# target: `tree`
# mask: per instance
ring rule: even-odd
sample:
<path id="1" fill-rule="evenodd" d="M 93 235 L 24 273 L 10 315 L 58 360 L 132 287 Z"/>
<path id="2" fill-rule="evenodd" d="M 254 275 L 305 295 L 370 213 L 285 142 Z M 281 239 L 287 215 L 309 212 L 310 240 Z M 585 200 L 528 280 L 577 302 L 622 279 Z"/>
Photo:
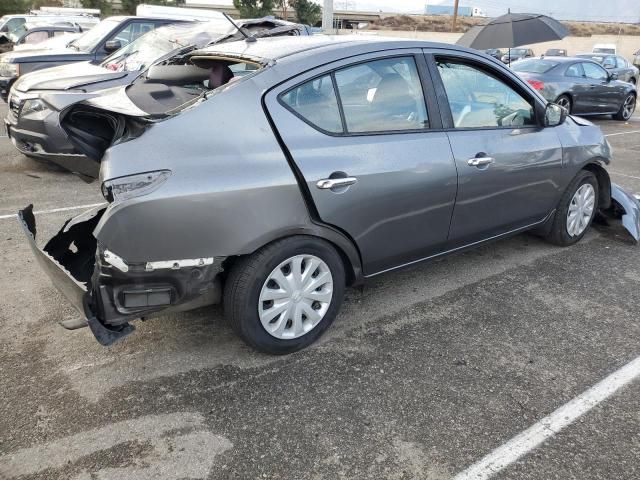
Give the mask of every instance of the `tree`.
<path id="1" fill-rule="evenodd" d="M 185 4 L 185 0 L 121 0 L 121 3 L 123 12 L 131 15 L 135 15 L 138 4 L 147 4 L 167 6 L 179 6 Z"/>
<path id="2" fill-rule="evenodd" d="M 112 8 L 111 3 L 106 0 L 80 0 L 81 4 L 83 8 L 88 8 L 99 9 L 102 15 L 110 15 Z"/>
<path id="3" fill-rule="evenodd" d="M 322 17 L 322 10 L 319 5 L 309 0 L 289 0 L 290 7 L 295 11 L 298 22 L 312 26 L 318 23 Z"/>
<path id="4" fill-rule="evenodd" d="M 25 13 L 29 8 L 29 3 L 23 0 L 0 0 L 0 15 L 21 13 Z"/>
<path id="5" fill-rule="evenodd" d="M 271 15 L 276 2 L 276 0 L 233 0 L 234 7 L 239 11 L 241 18 L 256 18 Z"/>
<path id="6" fill-rule="evenodd" d="M 276 5 L 280 10 L 280 14 L 281 18 L 286 20 L 287 18 L 288 9 L 290 8 L 289 1 L 290 0 L 276 0 Z"/>

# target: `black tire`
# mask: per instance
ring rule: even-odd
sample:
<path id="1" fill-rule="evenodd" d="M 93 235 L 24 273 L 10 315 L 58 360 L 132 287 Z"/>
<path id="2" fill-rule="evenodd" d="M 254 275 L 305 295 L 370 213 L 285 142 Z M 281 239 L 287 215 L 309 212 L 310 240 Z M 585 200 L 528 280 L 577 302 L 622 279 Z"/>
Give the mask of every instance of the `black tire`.
<path id="1" fill-rule="evenodd" d="M 572 181 L 564 193 L 558 204 L 550 231 L 546 237 L 546 240 L 553 244 L 560 246 L 569 246 L 574 244 L 581 240 L 588 230 L 598 210 L 599 187 L 596 176 L 592 172 L 585 170 L 581 170 Z M 570 205 L 574 195 L 580 187 L 587 183 L 591 184 L 594 189 L 595 195 L 595 202 L 592 214 L 586 227 L 582 233 L 576 236 L 571 236 L 568 231 L 567 226 L 567 218 Z"/>
<path id="2" fill-rule="evenodd" d="M 624 101 L 619 110 L 613 117 L 615 120 L 622 121 L 626 121 L 630 119 L 633 114 L 635 110 L 636 102 L 636 95 L 633 93 L 631 93 L 626 96 Z M 632 109 L 629 114 L 629 112 L 626 108 L 627 102 L 632 102 Z"/>
<path id="3" fill-rule="evenodd" d="M 277 355 L 289 354 L 304 348 L 316 341 L 333 322 L 339 311 L 343 299 L 345 286 L 345 271 L 341 257 L 333 246 L 324 240 L 309 236 L 293 236 L 272 243 L 246 257 L 241 258 L 233 265 L 225 283 L 223 300 L 225 315 L 236 333 L 249 345 L 262 352 Z M 268 333 L 261 323 L 258 310 L 261 289 L 269 276 L 281 263 L 292 257 L 303 254 L 315 256 L 323 260 L 330 270 L 333 281 L 333 291 L 331 300 L 324 316 L 315 327 L 298 338 L 288 339 L 280 339 Z"/>
<path id="4" fill-rule="evenodd" d="M 630 83 L 635 86 L 637 82 L 636 81 L 635 77 L 631 77 L 629 81 L 629 83 Z"/>
<path id="5" fill-rule="evenodd" d="M 560 95 L 556 100 L 555 103 L 562 106 L 566 108 L 568 113 L 570 114 L 572 110 L 572 101 L 569 95 L 563 94 L 564 95 Z"/>

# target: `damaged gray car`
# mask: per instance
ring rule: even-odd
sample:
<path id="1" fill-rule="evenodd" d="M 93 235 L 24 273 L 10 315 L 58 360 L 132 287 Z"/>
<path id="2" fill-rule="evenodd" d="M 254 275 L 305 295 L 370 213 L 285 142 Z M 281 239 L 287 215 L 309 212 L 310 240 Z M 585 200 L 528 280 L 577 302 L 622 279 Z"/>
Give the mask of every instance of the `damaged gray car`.
<path id="1" fill-rule="evenodd" d="M 273 354 L 291 353 L 312 343 L 332 324 L 340 308 L 345 288 L 386 272 L 526 231 L 533 231 L 557 245 L 568 246 L 581 240 L 597 212 L 620 216 L 638 239 L 638 201 L 612 184 L 604 167 L 611 161 L 611 149 L 599 128 L 548 102 L 505 66 L 476 51 L 454 46 L 415 41 L 320 36 L 231 42 L 189 53 L 182 64 L 153 67 L 130 86 L 74 105 L 61 122 L 69 137 L 89 158 L 107 204 L 72 219 L 41 249 L 36 243 L 36 224 L 31 205 L 18 214 L 39 263 L 63 294 L 82 312 L 84 321 L 65 325 L 70 328 L 88 324 L 98 341 L 106 346 L 133 331 L 132 320 L 223 302 L 225 314 L 236 332 L 252 347 Z M 192 86 L 208 78 L 212 89 L 193 97 Z"/>

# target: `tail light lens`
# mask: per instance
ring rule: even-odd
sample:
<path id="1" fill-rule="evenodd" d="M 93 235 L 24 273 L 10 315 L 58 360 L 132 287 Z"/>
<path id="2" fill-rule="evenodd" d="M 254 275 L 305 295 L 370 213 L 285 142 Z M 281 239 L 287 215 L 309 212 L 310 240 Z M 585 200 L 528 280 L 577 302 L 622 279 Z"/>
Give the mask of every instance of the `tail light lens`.
<path id="1" fill-rule="evenodd" d="M 545 86 L 543 81 L 529 79 L 527 81 L 534 89 L 539 91 L 544 89 Z"/>

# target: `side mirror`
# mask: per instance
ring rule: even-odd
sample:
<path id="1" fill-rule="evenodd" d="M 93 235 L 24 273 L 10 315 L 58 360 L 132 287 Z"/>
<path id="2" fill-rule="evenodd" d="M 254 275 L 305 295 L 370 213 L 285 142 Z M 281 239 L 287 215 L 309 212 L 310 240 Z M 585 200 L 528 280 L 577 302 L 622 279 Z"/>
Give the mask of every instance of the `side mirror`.
<path id="1" fill-rule="evenodd" d="M 109 53 L 110 53 L 120 49 L 122 46 L 120 41 L 118 40 L 109 40 L 105 43 L 104 50 Z"/>
<path id="2" fill-rule="evenodd" d="M 612 72 L 611 72 L 608 79 L 609 81 L 613 81 L 618 80 L 618 73 Z"/>
<path id="3" fill-rule="evenodd" d="M 554 127 L 560 125 L 564 123 L 569 112 L 563 107 L 554 103 L 547 103 L 544 113 L 544 127 Z"/>

